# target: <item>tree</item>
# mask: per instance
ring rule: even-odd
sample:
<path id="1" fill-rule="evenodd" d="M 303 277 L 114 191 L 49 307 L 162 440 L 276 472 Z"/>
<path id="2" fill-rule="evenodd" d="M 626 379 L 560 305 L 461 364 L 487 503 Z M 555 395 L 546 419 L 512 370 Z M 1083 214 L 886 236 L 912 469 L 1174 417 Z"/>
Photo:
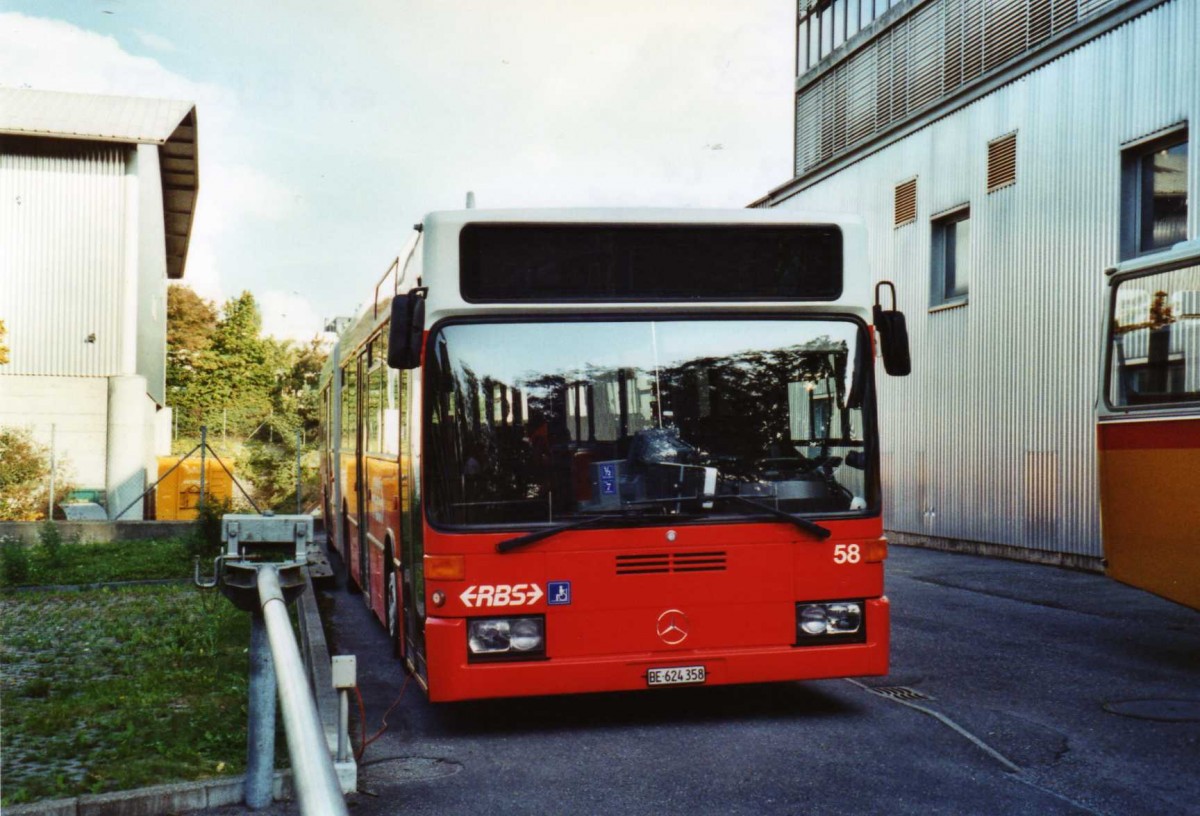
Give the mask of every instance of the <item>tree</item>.
<path id="1" fill-rule="evenodd" d="M 228 408 L 231 427 L 243 434 L 252 433 L 255 426 L 272 414 L 274 405 L 273 396 L 278 384 L 287 374 L 286 345 L 261 336 L 261 315 L 253 295 L 246 291 L 225 303 L 222 316 L 213 333 L 211 350 L 213 367 L 206 385 L 218 405 Z"/>
<path id="2" fill-rule="evenodd" d="M 172 285 L 168 288 L 167 311 L 167 361 L 166 382 L 168 398 L 185 433 L 192 433 L 203 423 L 205 415 L 214 403 L 207 389 L 206 377 L 211 369 L 210 348 L 218 313 L 215 304 L 200 297 L 190 288 L 180 285 Z"/>
<path id="3" fill-rule="evenodd" d="M 168 288 L 167 311 L 167 343 L 169 351 L 186 349 L 194 352 L 201 351 L 209 347 L 219 311 L 212 302 L 202 298 L 187 286 L 173 284 Z"/>
<path id="4" fill-rule="evenodd" d="M 185 437 L 197 434 L 201 425 L 224 430 L 236 447 L 240 475 L 248 476 L 253 494 L 265 507 L 293 508 L 295 501 L 294 487 L 297 431 L 303 431 L 302 465 L 306 473 L 306 492 L 314 486 L 317 457 L 310 452 L 319 422 L 318 377 L 327 355 L 318 338 L 299 346 L 262 335 L 262 320 L 255 298 L 248 291 L 226 301 L 219 313 L 215 306 L 184 287 L 170 287 L 168 305 L 168 381 L 170 401 L 176 412 L 179 430 Z"/>
<path id="5" fill-rule="evenodd" d="M 281 382 L 277 397 L 277 411 L 295 415 L 299 425 L 308 433 L 315 431 L 319 424 L 319 398 L 317 389 L 320 373 L 328 355 L 319 336 L 296 348 L 289 344 L 287 349 L 288 361 L 288 373 Z"/>
<path id="6" fill-rule="evenodd" d="M 45 518 L 49 499 L 50 452 L 47 447 L 36 442 L 29 430 L 10 427 L 0 427 L 0 521 L 40 520 Z M 65 496 L 72 488 L 68 483 L 69 467 L 64 459 L 59 459 L 55 467 L 56 500 Z"/>
<path id="7" fill-rule="evenodd" d="M 318 337 L 297 348 L 289 342 L 267 341 L 275 345 L 275 352 L 283 359 L 284 375 L 277 378 L 272 395 L 272 413 L 266 421 L 266 430 L 260 429 L 248 443 L 250 454 L 247 464 L 251 471 L 258 496 L 266 505 L 292 510 L 295 504 L 295 468 L 297 432 L 302 432 L 302 469 L 306 495 L 304 506 L 310 506 L 317 498 L 317 458 L 311 451 L 318 439 L 319 409 L 318 379 L 327 354 Z"/>
<path id="8" fill-rule="evenodd" d="M 4 321 L 0 320 L 0 365 L 9 363 L 9 350 L 6 343 L 6 327 Z"/>
<path id="9" fill-rule="evenodd" d="M 278 383 L 287 373 L 286 345 L 261 336 L 261 317 L 253 294 L 246 292 L 225 302 L 219 318 L 214 306 L 183 287 L 173 287 L 174 297 L 168 308 L 168 384 L 171 403 L 178 413 L 182 430 L 187 434 L 195 434 L 201 425 L 228 420 L 228 430 L 241 435 L 249 434 L 272 413 L 274 392 Z"/>

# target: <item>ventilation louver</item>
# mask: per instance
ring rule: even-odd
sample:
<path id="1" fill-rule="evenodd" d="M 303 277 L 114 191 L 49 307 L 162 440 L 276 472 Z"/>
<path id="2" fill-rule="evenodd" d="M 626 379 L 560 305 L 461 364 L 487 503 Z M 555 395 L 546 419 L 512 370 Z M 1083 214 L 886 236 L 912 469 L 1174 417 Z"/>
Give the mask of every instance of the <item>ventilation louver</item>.
<path id="1" fill-rule="evenodd" d="M 1000 70 L 1096 13 L 1118 4 L 1115 0 L 930 0 L 915 4 L 872 37 L 826 69 L 805 72 L 799 77 L 803 86 L 796 96 L 795 171 L 797 177 L 941 102 L 993 71 Z"/>
<path id="2" fill-rule="evenodd" d="M 1016 132 L 997 138 L 988 144 L 987 171 L 987 192 L 990 193 L 1001 188 L 1014 184 L 1016 180 Z"/>
<path id="3" fill-rule="evenodd" d="M 911 179 L 896 186 L 894 198 L 894 227 L 899 227 L 915 222 L 917 217 L 916 206 L 916 199 L 917 179 Z"/>
<path id="4" fill-rule="evenodd" d="M 724 571 L 726 567 L 726 553 L 722 551 L 675 553 L 624 554 L 616 555 L 616 575 L 683 573 Z"/>

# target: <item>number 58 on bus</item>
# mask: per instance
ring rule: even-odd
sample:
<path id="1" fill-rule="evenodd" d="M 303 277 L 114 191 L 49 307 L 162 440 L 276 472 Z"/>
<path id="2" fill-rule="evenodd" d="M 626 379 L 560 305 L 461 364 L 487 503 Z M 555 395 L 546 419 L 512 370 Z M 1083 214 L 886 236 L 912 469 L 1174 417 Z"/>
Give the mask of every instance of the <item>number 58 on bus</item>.
<path id="1" fill-rule="evenodd" d="M 387 630 L 397 654 L 433 701 L 878 675 L 888 670 L 889 612 L 884 583 L 875 372 L 877 351 L 888 374 L 909 373 L 906 326 L 887 282 L 871 287 L 864 228 L 857 219 L 766 211 L 635 210 L 469 211 L 428 214 L 404 252 L 376 285 L 368 309 L 339 339 L 322 378 L 323 438 L 322 475 L 327 529 L 354 586 Z"/>

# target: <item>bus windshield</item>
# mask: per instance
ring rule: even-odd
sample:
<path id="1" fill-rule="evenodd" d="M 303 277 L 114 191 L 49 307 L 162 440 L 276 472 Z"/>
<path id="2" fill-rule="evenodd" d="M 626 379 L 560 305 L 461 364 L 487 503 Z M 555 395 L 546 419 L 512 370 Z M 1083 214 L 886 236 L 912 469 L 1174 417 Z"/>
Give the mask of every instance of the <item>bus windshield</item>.
<path id="1" fill-rule="evenodd" d="M 431 523 L 448 526 L 515 526 L 638 512 L 721 518 L 754 515 L 753 502 L 797 514 L 825 514 L 865 510 L 874 480 L 862 410 L 848 396 L 856 379 L 869 379 L 854 371 L 860 326 L 846 319 L 657 320 L 455 323 L 435 332 L 426 356 L 426 492 Z M 704 496 L 738 496 L 750 501 L 704 501 Z"/>

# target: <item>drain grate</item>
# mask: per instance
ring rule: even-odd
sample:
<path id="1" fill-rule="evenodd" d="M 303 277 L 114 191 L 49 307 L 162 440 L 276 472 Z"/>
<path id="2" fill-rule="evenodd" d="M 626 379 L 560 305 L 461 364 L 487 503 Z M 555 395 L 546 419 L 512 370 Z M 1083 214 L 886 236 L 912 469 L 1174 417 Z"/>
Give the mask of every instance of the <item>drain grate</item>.
<path id="1" fill-rule="evenodd" d="M 903 686 L 880 686 L 878 687 L 869 687 L 872 692 L 879 695 L 895 699 L 915 701 L 920 700 L 931 700 L 931 697 L 909 687 Z"/>

